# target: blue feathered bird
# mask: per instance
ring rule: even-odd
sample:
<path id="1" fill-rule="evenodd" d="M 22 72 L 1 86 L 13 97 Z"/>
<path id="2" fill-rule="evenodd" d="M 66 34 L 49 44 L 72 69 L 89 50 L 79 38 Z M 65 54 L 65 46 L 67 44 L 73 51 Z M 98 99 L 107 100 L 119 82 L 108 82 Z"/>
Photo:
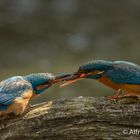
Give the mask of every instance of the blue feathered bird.
<path id="1" fill-rule="evenodd" d="M 130 96 L 140 96 L 140 66 L 136 64 L 130 62 L 124 61 L 113 61 L 115 62 L 109 61 L 99 60 L 95 60 L 90 62 L 89 62 L 79 67 L 78 71 L 77 71 L 73 73 L 69 76 L 65 78 L 66 83 L 65 83 L 61 86 L 64 86 L 74 82 L 82 78 L 95 79 L 109 87 L 118 91 L 116 95 L 111 97 L 112 99 L 117 98 L 121 95 L 122 91 L 123 91 L 125 95 Z"/>
<path id="2" fill-rule="evenodd" d="M 47 89 L 54 84 L 61 81 L 61 79 L 65 77 L 67 75 L 61 75 L 55 76 L 49 73 L 38 73 L 36 74 L 32 74 L 25 76 L 15 76 L 7 79 L 0 82 L 0 116 L 2 116 L 8 114 L 13 113 L 17 115 L 22 114 L 25 110 L 28 105 L 29 101 L 34 97 L 41 94 L 43 91 Z"/>

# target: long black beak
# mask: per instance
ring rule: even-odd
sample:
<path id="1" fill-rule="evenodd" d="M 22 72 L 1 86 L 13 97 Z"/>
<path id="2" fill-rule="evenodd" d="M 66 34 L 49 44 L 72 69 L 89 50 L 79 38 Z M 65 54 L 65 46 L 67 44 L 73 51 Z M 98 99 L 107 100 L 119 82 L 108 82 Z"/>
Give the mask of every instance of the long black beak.
<path id="1" fill-rule="evenodd" d="M 71 74 L 60 74 L 62 75 L 57 75 L 54 77 L 53 84 L 56 83 L 63 81 L 66 81 L 64 80 L 71 76 Z"/>
<path id="2" fill-rule="evenodd" d="M 67 74 L 68 75 L 61 80 L 66 81 L 73 80 L 79 78 L 79 76 L 80 76 L 78 72 L 73 72 L 75 73 Z"/>
<path id="3" fill-rule="evenodd" d="M 79 72 L 75 72 L 71 74 L 68 74 L 70 75 L 66 77 L 62 79 L 64 80 L 62 81 L 65 81 L 65 83 L 60 86 L 63 87 L 65 86 L 73 83 L 76 82 L 76 81 L 86 77 L 88 75 L 84 74 L 79 74 Z"/>
<path id="4" fill-rule="evenodd" d="M 71 74 L 62 74 L 60 75 L 52 76 L 51 74 L 51 77 L 52 79 L 50 83 L 48 84 L 42 85 L 42 86 L 38 86 L 37 89 L 39 90 L 43 88 L 45 87 L 43 86 L 48 87 L 51 87 L 52 85 L 62 81 L 66 81 L 64 80 L 71 76 Z"/>

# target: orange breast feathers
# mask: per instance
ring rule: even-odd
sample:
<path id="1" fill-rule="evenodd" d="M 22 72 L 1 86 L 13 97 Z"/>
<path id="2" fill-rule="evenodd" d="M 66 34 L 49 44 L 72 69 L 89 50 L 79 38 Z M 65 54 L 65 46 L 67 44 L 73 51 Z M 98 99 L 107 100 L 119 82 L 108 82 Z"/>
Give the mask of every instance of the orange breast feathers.
<path id="1" fill-rule="evenodd" d="M 103 76 L 99 79 L 99 83 L 100 82 L 113 89 L 117 90 L 121 88 L 121 85 L 116 83 L 115 83 L 108 78 L 109 77 Z"/>
<path id="2" fill-rule="evenodd" d="M 100 82 L 111 88 L 116 90 L 121 89 L 127 94 L 132 95 L 140 95 L 140 85 L 132 84 L 119 84 L 112 81 L 108 78 L 108 77 L 104 76 L 100 78 L 99 81 Z"/>
<path id="3" fill-rule="evenodd" d="M 5 110 L 0 112 L 0 116 L 6 115 L 7 114 L 14 113 L 15 115 L 19 115 L 23 113 L 25 110 L 29 102 L 33 95 L 33 91 L 26 91 L 26 92 L 22 94 L 24 95 L 20 97 L 16 97 L 14 100 L 13 104 L 12 104 Z"/>
<path id="4" fill-rule="evenodd" d="M 33 92 L 31 91 L 30 91 L 23 93 L 23 95 L 24 96 L 20 97 L 15 98 L 14 102 L 11 106 L 10 105 L 8 109 L 17 115 L 22 114 L 25 110 L 29 102 L 33 95 Z"/>
<path id="5" fill-rule="evenodd" d="M 23 94 L 22 98 L 25 99 L 30 99 L 33 95 L 34 97 L 33 91 L 28 91 L 24 93 Z"/>

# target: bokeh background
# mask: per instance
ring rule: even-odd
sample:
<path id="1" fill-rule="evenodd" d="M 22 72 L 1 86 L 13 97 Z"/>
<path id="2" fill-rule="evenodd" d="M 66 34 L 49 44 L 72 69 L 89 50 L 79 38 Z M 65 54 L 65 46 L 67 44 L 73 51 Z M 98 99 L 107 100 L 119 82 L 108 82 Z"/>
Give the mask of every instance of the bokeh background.
<path id="1" fill-rule="evenodd" d="M 82 64 L 88 61 L 97 59 L 112 60 L 126 60 L 140 64 L 140 11 L 140 0 L 10 0 L 1 0 L 0 3 L 0 80 L 1 80 L 14 75 L 24 75 L 32 73 L 45 72 L 51 72 L 55 74 L 65 73 L 74 71 Z M 34 100 L 33 103 L 42 102 L 47 100 L 51 100 L 63 98 L 67 98 L 77 96 L 98 96 L 113 95 L 114 91 L 93 80 L 82 80 L 72 85 L 62 88 L 57 85 L 53 86 L 42 95 Z"/>

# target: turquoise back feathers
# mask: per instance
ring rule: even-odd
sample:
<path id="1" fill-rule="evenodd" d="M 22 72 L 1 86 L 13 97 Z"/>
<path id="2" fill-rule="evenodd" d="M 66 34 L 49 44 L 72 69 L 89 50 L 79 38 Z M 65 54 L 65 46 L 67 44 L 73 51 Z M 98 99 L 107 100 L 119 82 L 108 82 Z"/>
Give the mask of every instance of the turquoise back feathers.
<path id="1" fill-rule="evenodd" d="M 99 60 L 95 60 L 79 67 L 79 73 L 88 73 L 93 72 L 97 70 L 98 71 L 104 71 L 104 74 L 90 75 L 85 78 L 97 79 L 102 77 L 102 75 L 104 75 L 111 80 L 116 83 L 121 84 L 140 84 L 140 66 L 136 64 L 130 62 L 124 61 L 113 61 L 115 62 L 109 61 Z"/>
<path id="2" fill-rule="evenodd" d="M 88 72 L 86 73 L 91 72 L 95 70 L 104 71 L 108 69 L 112 66 L 113 62 L 111 61 L 97 60 L 93 60 L 95 61 L 91 61 L 86 64 L 79 67 L 79 73 L 80 71 L 83 72 Z"/>

